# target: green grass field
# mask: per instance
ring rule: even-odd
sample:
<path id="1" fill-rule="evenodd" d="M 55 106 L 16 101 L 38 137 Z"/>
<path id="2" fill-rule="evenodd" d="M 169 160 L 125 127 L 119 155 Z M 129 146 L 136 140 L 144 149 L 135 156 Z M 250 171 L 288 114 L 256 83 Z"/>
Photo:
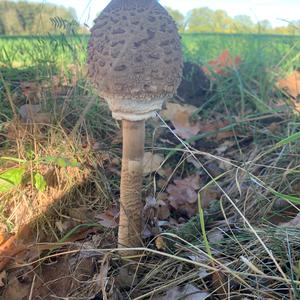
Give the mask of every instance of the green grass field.
<path id="1" fill-rule="evenodd" d="M 259 58 L 272 65 L 280 62 L 282 67 L 290 67 L 291 61 L 295 64 L 299 63 L 299 58 L 294 61 L 290 59 L 299 52 L 300 48 L 299 40 L 298 36 L 232 34 L 193 34 L 184 34 L 182 39 L 185 57 L 199 63 L 205 63 L 210 60 L 215 58 L 226 48 L 235 55 L 240 55 L 247 60 L 258 53 L 261 53 Z M 86 55 L 86 47 L 88 36 L 75 36 L 67 37 L 63 35 L 62 36 L 28 37 L 0 37 L 0 63 L 9 66 L 21 66 L 26 67 L 39 64 L 44 64 L 55 63 L 60 64 L 63 62 L 67 64 L 76 62 L 84 64 Z"/>
<path id="2" fill-rule="evenodd" d="M 129 276 L 129 283 L 116 281 L 116 287 L 126 299 L 151 299 L 155 292 L 164 292 L 188 283 L 209 294 L 212 299 L 300 299 L 300 235 L 299 230 L 300 174 L 300 121 L 297 100 L 286 91 L 278 88 L 277 81 L 300 67 L 300 37 L 261 35 L 186 34 L 181 37 L 185 59 L 210 69 L 212 77 L 205 95 L 182 126 L 190 130 L 198 123 L 201 130 L 189 138 L 177 139 L 172 118 L 147 122 L 146 151 L 160 155 L 164 165 L 146 176 L 143 194 L 169 203 L 170 196 L 197 194 L 199 204 L 206 202 L 205 208 L 199 205 L 190 217 L 176 209 L 171 210 L 171 215 L 159 221 L 161 240 L 154 242 L 154 236 L 144 239 L 146 255 L 138 262 L 129 260 L 138 279 Z M 53 282 L 58 278 L 72 278 L 76 290 L 59 296 L 72 299 L 93 299 L 97 272 L 114 281 L 122 270 L 117 253 L 106 250 L 116 248 L 116 229 L 114 225 L 114 207 L 118 205 L 121 153 L 120 124 L 113 119 L 105 103 L 100 100 L 86 78 L 86 49 L 88 36 L 49 36 L 45 37 L 0 37 L 0 254 L 3 241 L 20 232 L 26 235 L 20 246 L 26 246 L 26 255 L 20 250 L 17 261 L 7 262 L 7 283 L 11 282 L 20 272 L 28 277 L 20 284 L 38 298 L 39 292 L 31 283 L 34 277 L 51 284 L 52 291 L 59 288 Z M 226 50 L 234 58 L 239 56 L 240 64 L 226 68 L 223 74 L 211 70 L 211 62 Z M 25 123 L 20 111 L 24 105 L 39 105 L 39 111 L 30 122 Z M 86 258 L 96 271 L 80 277 L 81 264 Z M 197 175 L 200 179 L 199 188 L 188 184 Z M 52 259 L 63 267 L 51 272 Z M 182 99 L 178 103 L 185 114 L 188 105 Z M 64 263 L 75 256 L 77 260 L 72 267 Z M 8 285 L 0 289 L 0 298 L 10 289 Z M 14 248 L 2 255 L 16 257 Z M 35 246 L 42 242 L 42 250 Z M 38 273 L 30 272 L 29 266 Z"/>

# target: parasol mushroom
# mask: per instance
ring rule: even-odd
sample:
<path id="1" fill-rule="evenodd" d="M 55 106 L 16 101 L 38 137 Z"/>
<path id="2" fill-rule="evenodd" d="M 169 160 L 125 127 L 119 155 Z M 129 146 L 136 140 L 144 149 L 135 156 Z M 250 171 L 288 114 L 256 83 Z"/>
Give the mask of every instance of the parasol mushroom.
<path id="1" fill-rule="evenodd" d="M 156 111 L 160 110 L 164 101 L 175 93 L 181 81 L 182 69 L 183 64 L 180 40 L 175 23 L 164 8 L 155 0 L 112 0 L 97 18 L 91 31 L 91 35 L 88 47 L 88 74 L 99 95 L 106 100 L 115 119 L 122 120 L 123 140 L 123 150 L 120 195 L 120 215 L 118 239 L 118 248 L 137 247 L 141 245 L 141 229 L 142 197 L 143 165 L 145 130 L 145 120 L 155 115 Z"/>

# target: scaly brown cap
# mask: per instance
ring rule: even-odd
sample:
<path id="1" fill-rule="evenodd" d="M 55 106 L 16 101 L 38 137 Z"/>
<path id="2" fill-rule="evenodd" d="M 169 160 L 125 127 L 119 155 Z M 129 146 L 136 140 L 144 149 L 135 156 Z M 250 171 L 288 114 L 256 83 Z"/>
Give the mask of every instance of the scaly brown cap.
<path id="1" fill-rule="evenodd" d="M 182 54 L 180 40 L 175 23 L 164 8 L 155 0 L 112 0 L 95 21 L 95 24 L 91 30 L 91 36 L 88 48 L 88 66 L 89 76 L 96 87 L 100 96 L 107 100 L 115 118 L 135 121 L 144 119 L 153 116 L 154 112 L 160 109 L 164 100 L 174 95 L 181 81 L 182 71 Z"/>

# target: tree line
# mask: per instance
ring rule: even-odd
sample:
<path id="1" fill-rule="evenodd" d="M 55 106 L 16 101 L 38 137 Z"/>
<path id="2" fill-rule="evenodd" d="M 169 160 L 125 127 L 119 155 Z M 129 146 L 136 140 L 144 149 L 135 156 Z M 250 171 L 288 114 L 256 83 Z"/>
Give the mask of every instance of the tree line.
<path id="1" fill-rule="evenodd" d="M 0 35 L 39 35 L 54 34 L 63 31 L 67 33 L 73 32 L 80 33 L 88 33 L 87 29 L 78 23 L 76 13 L 73 8 L 68 8 L 47 3 L 29 3 L 25 1 L 16 1 L 0 0 Z M 264 20 L 254 23 L 250 17 L 246 15 L 242 15 L 231 17 L 224 10 L 213 10 L 206 7 L 192 9 L 185 17 L 180 11 L 167 7 L 167 10 L 177 23 L 180 32 L 206 32 L 229 33 L 253 33 L 276 34 L 287 34 L 291 35 L 300 34 L 300 20 L 289 23 L 285 26 L 274 28 L 268 20 Z"/>
<path id="2" fill-rule="evenodd" d="M 63 31 L 67 33 L 70 31 L 74 31 L 83 33 L 85 30 L 77 21 L 76 11 L 72 8 L 64 8 L 66 7 L 45 3 L 30 3 L 23 1 L 14 2 L 12 1 L 0 0 L 0 35 L 39 35 L 54 34 Z"/>
<path id="3" fill-rule="evenodd" d="M 300 19 L 292 22 L 286 22 L 286 26 L 276 27 L 272 27 L 271 21 L 265 20 L 261 20 L 256 23 L 247 15 L 239 15 L 232 18 L 225 10 L 213 10 L 207 7 L 196 8 L 191 10 L 185 17 L 180 11 L 167 7 L 169 14 L 173 17 L 176 22 L 180 32 L 205 32 L 228 33 L 252 33 L 275 34 L 284 34 L 293 35 L 300 34 Z"/>

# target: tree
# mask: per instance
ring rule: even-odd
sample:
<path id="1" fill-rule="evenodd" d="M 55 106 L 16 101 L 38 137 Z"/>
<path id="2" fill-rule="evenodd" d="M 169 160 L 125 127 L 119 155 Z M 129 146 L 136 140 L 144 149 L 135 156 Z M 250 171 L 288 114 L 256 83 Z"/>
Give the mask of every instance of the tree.
<path id="1" fill-rule="evenodd" d="M 9 8 L 4 12 L 6 13 L 1 16 L 1 19 L 4 25 L 4 31 L 5 35 L 8 31 L 11 34 L 18 34 L 23 31 L 23 29 L 20 23 L 19 23 L 17 11 L 14 9 Z"/>
<path id="2" fill-rule="evenodd" d="M 185 21 L 185 17 L 180 11 L 176 10 L 173 9 L 169 7 L 165 7 L 165 8 L 168 12 L 171 17 L 173 18 L 177 25 L 179 32 L 184 32 L 185 30 L 186 25 Z"/>
<path id="3" fill-rule="evenodd" d="M 228 15 L 226 11 L 222 10 L 216 10 L 213 15 L 214 31 L 214 32 L 218 32 L 229 33 L 233 31 L 233 22 L 232 18 Z"/>
<path id="4" fill-rule="evenodd" d="M 259 21 L 256 26 L 257 28 L 258 33 L 270 33 L 270 32 L 272 29 L 272 25 L 270 21 L 266 20 L 261 20 L 263 21 Z"/>
<path id="5" fill-rule="evenodd" d="M 52 4 L 42 3 L 29 3 L 25 1 L 17 1 L 19 2 L 0 0 L 0 34 L 11 35 L 24 35 L 28 34 L 35 35 L 39 34 L 41 35 L 50 33 L 53 34 L 58 33 L 62 31 L 68 33 L 69 28 L 65 28 L 58 25 L 71 24 L 76 24 L 77 18 L 74 8 L 66 8 L 62 6 L 57 6 Z M 55 17 L 60 20 L 61 22 L 54 23 L 50 21 Z M 84 29 L 80 32 L 87 32 Z M 72 27 L 76 28 L 75 25 Z"/>
<path id="6" fill-rule="evenodd" d="M 287 28 L 287 32 L 292 35 L 300 34 L 300 20 L 296 20 L 298 21 L 293 21 L 289 23 L 288 24 Z"/>
<path id="7" fill-rule="evenodd" d="M 188 20 L 187 26 L 187 30 L 190 32 L 210 32 L 214 31 L 214 26 L 215 28 L 214 21 L 214 11 L 207 7 L 202 7 L 204 8 L 199 8 L 193 9 L 190 13 Z"/>
<path id="8" fill-rule="evenodd" d="M 252 32 L 255 27 L 255 25 L 251 18 L 247 15 L 238 15 L 234 17 L 234 23 L 235 31 L 243 33 Z"/>

